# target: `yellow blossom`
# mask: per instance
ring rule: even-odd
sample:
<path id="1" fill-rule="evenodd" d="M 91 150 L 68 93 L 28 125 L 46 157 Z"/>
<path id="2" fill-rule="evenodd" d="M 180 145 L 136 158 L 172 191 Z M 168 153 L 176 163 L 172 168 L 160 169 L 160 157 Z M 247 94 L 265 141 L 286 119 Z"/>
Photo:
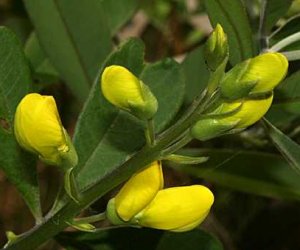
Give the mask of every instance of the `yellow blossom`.
<path id="1" fill-rule="evenodd" d="M 117 65 L 112 65 L 104 69 L 101 79 L 101 86 L 102 92 L 104 96 L 109 102 L 118 107 L 131 113 L 141 119 L 149 119 L 153 117 L 157 110 L 158 105 L 157 101 L 155 97 L 147 86 L 127 69 L 125 67 Z"/>
<path id="2" fill-rule="evenodd" d="M 211 191 L 206 187 L 199 185 L 176 187 L 160 190 L 152 201 L 146 208 L 136 215 L 134 219 L 139 225 L 159 229 L 181 232 L 191 230 L 200 224 L 207 216 L 214 201 L 214 197 Z"/>
<path id="3" fill-rule="evenodd" d="M 273 94 L 267 98 L 263 99 L 251 99 L 243 101 L 227 102 L 222 103 L 212 114 L 220 115 L 224 113 L 224 117 L 206 118 L 200 120 L 192 127 L 191 132 L 192 136 L 197 139 L 202 140 L 206 140 L 220 135 L 233 129 L 243 129 L 248 127 L 255 123 L 263 117 L 270 107 L 272 103 L 273 98 Z M 228 115 L 225 114 L 228 113 Z"/>
<path id="4" fill-rule="evenodd" d="M 288 61 L 284 55 L 280 53 L 268 52 L 247 60 L 233 67 L 230 71 L 226 73 L 223 79 L 220 84 L 220 87 L 222 95 L 230 99 L 237 99 L 243 97 L 248 96 L 248 94 L 259 94 L 263 93 L 270 92 L 283 80 L 287 72 L 288 66 Z"/>
<path id="5" fill-rule="evenodd" d="M 61 123 L 54 98 L 51 96 L 44 96 L 36 93 L 32 93 L 25 96 L 18 105 L 15 115 L 14 124 L 14 130 L 16 138 L 20 145 L 25 149 L 31 152 L 39 155 L 40 159 L 49 164 L 54 165 L 60 165 L 62 162 L 62 156 L 67 155 L 70 150 L 70 145 L 68 136 Z M 74 160 L 77 161 L 77 154 L 76 156 Z"/>
<path id="6" fill-rule="evenodd" d="M 125 221 L 129 221 L 132 217 L 143 209 L 155 196 L 159 190 L 163 188 L 163 177 L 161 165 L 159 161 L 155 161 L 149 165 L 144 169 L 140 171 L 131 177 L 125 184 L 119 192 L 115 198 L 115 207 L 118 215 Z"/>

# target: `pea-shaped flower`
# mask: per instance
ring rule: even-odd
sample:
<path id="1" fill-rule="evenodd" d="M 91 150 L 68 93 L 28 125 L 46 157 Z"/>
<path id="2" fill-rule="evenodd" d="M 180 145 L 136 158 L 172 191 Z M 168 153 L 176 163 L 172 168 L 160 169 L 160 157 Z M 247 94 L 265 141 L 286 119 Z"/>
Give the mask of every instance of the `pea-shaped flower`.
<path id="1" fill-rule="evenodd" d="M 115 198 L 111 199 L 108 204 L 106 214 L 108 219 L 114 224 L 125 224 L 136 225 L 160 229 L 176 231 L 187 231 L 193 229 L 203 221 L 207 215 L 213 203 L 214 197 L 210 190 L 203 186 L 198 185 L 182 187 L 178 187 L 163 189 L 163 177 L 160 164 L 159 162 L 154 162 L 138 173 L 126 182 Z"/>
<path id="2" fill-rule="evenodd" d="M 244 97 L 250 94 L 260 94 L 270 92 L 283 80 L 287 72 L 288 66 L 288 61 L 285 56 L 280 53 L 268 52 L 270 53 L 265 53 L 250 59 L 238 64 L 229 71 L 225 75 L 223 79 L 220 84 L 221 93 L 225 97 L 231 99 L 236 99 Z"/>
<path id="3" fill-rule="evenodd" d="M 101 86 L 102 92 L 105 98 L 111 103 L 119 108 L 129 112 L 141 119 L 151 119 L 155 114 L 158 108 L 158 104 L 156 99 L 147 85 L 146 85 L 134 75 L 127 69 L 125 67 L 117 65 L 112 65 L 104 69 L 101 79 Z"/>
<path id="4" fill-rule="evenodd" d="M 163 177 L 161 165 L 160 161 L 155 161 L 149 165 L 144 169 L 140 171 L 131 177 L 124 185 L 116 196 L 110 201 L 109 206 L 113 206 L 111 210 L 108 209 L 108 216 L 113 223 L 115 215 L 116 213 L 118 218 L 119 217 L 124 221 L 128 221 L 132 219 L 135 215 L 148 205 L 155 196 L 159 190 L 163 188 Z"/>
<path id="5" fill-rule="evenodd" d="M 64 160 L 71 161 L 74 166 L 77 162 L 77 155 L 67 133 L 63 127 L 59 116 L 54 98 L 51 96 L 45 96 L 35 93 L 31 93 L 24 97 L 19 104 L 16 110 L 14 122 L 14 130 L 17 141 L 23 148 L 38 155 L 41 160 L 51 165 L 61 166 Z"/>
<path id="6" fill-rule="evenodd" d="M 175 187 L 160 190 L 155 197 L 147 207 L 134 217 L 135 222 L 142 226 L 158 229 L 169 230 L 178 232 L 182 232 L 191 230 L 198 226 L 207 216 L 214 201 L 214 197 L 211 191 L 207 188 L 201 185 L 195 185 L 191 186 Z"/>
<path id="7" fill-rule="evenodd" d="M 222 134 L 230 131 L 233 129 L 244 129 L 251 125 L 255 123 L 263 117 L 270 107 L 272 103 L 273 94 L 267 98 L 261 99 L 246 100 L 242 102 L 237 101 L 235 102 L 222 103 L 212 114 L 221 115 L 224 113 L 224 117 L 208 118 L 199 120 L 191 129 L 191 133 L 194 138 L 201 140 L 207 140 L 213 138 Z M 229 115 L 225 115 L 227 113 Z"/>

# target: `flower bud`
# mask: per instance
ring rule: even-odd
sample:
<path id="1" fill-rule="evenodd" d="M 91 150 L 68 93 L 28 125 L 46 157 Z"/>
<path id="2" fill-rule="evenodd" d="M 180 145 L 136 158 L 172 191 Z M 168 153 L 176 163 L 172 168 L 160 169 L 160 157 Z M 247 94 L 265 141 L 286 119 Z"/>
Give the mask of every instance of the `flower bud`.
<path id="1" fill-rule="evenodd" d="M 141 119 L 148 119 L 152 118 L 155 114 L 157 110 L 158 106 L 157 100 L 148 87 L 128 70 L 124 67 L 116 65 L 112 65 L 104 69 L 101 80 L 101 86 L 102 92 L 104 96 L 109 102 L 118 107 L 122 109 L 131 113 L 137 117 Z"/>
<path id="2" fill-rule="evenodd" d="M 275 53 L 271 52 L 269 53 L 265 53 L 238 64 L 229 71 L 224 77 L 220 84 L 221 93 L 225 97 L 232 100 L 237 99 L 248 96 L 250 94 L 258 94 L 270 92 L 282 81 L 285 76 L 287 72 L 288 66 L 288 62 L 285 56 L 280 53 Z"/>
<path id="3" fill-rule="evenodd" d="M 216 71 L 216 70 L 228 56 L 229 51 L 227 37 L 223 30 L 222 26 L 219 24 L 217 24 L 214 30 L 210 36 L 205 44 L 204 51 L 204 55 L 206 62 L 208 66 L 212 71 Z"/>
<path id="4" fill-rule="evenodd" d="M 14 122 L 14 130 L 16 138 L 21 147 L 29 151 L 38 155 L 41 160 L 51 165 L 55 165 L 60 166 L 66 160 L 72 163 L 72 165 L 76 165 L 77 161 L 77 155 L 68 135 L 61 123 L 54 98 L 51 96 L 43 96 L 36 93 L 26 94 L 19 104 L 16 110 Z"/>
<path id="5" fill-rule="evenodd" d="M 155 161 L 142 170 L 137 173 L 130 178 L 121 189 L 114 199 L 114 205 L 117 215 L 124 221 L 128 221 L 148 205 L 155 196 L 159 190 L 163 188 L 163 177 L 161 165 L 160 161 Z M 112 210 L 108 215 L 110 214 L 114 213 Z M 110 216 L 115 217 L 117 216 Z"/>
<path id="6" fill-rule="evenodd" d="M 242 102 L 223 103 L 212 113 L 219 114 L 223 114 L 229 112 L 233 112 L 227 116 L 218 118 L 210 118 L 199 120 L 191 129 L 191 135 L 195 138 L 202 141 L 210 139 L 219 136 L 228 132 L 234 129 L 244 129 L 251 125 L 255 123 L 263 117 L 270 107 L 272 103 L 273 98 L 273 94 L 265 99 L 260 99 L 246 100 Z M 232 111 L 237 108 L 236 112 Z"/>
<path id="7" fill-rule="evenodd" d="M 192 186 L 176 187 L 160 190 L 152 201 L 147 207 L 134 217 L 134 219 L 139 225 L 152 228 L 181 232 L 191 230 L 200 224 L 207 216 L 214 201 L 214 197 L 211 191 L 206 187 L 199 185 L 194 185 Z"/>

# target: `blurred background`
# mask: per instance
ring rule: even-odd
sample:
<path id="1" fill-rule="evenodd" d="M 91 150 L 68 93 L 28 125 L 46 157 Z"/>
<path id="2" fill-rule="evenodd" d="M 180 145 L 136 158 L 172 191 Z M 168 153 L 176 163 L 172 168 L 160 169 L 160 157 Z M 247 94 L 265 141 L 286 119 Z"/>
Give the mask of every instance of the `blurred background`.
<path id="1" fill-rule="evenodd" d="M 226 136 L 204 143 L 192 142 L 187 150 L 192 155 L 196 148 L 201 148 L 205 154 L 216 156 L 198 171 L 193 168 L 177 171 L 181 167 L 166 163 L 164 168 L 167 186 L 182 185 L 203 182 L 214 190 L 216 201 L 212 212 L 202 227 L 209 232 L 213 233 L 224 245 L 224 249 L 233 250 L 295 250 L 300 249 L 300 208 L 298 199 L 275 186 L 272 193 L 273 186 L 265 181 L 269 173 L 264 173 L 264 166 L 285 164 L 282 158 L 276 157 L 278 153 L 268 142 L 261 125 L 256 125 L 241 134 Z M 142 38 L 146 48 L 145 58 L 146 62 L 153 62 L 165 57 L 172 57 L 183 65 L 185 72 L 189 72 L 188 81 L 204 81 L 208 79 L 205 75 L 201 75 L 205 66 L 199 46 L 203 45 L 212 29 L 207 13 L 201 0 L 136 0 L 127 15 L 126 21 L 119 24 L 111 38 L 114 47 L 131 36 Z M 45 94 L 55 95 L 63 122 L 68 131 L 72 134 L 82 105 L 65 84 L 57 70 L 48 59 L 42 47 L 36 46 L 37 41 L 33 25 L 21 0 L 0 0 L 0 25 L 8 27 L 15 32 L 23 45 L 26 54 L 31 66 L 35 90 Z M 9 230 L 18 234 L 27 230 L 33 226 L 34 220 L 30 212 L 16 189 L 7 179 L 4 173 L 0 171 L 0 246 L 6 242 L 5 231 Z M 38 171 L 41 193 L 41 199 L 44 213 L 49 209 L 56 195 L 60 174 L 55 168 L 46 168 L 42 163 L 38 163 Z M 272 30 L 274 30 L 291 17 L 296 17 L 295 21 L 281 33 L 273 37 L 274 41 L 292 32 L 300 31 L 300 1 L 291 1 L 288 11 L 278 21 Z M 274 118 L 279 126 L 296 141 L 300 142 L 299 129 L 299 112 L 292 112 L 293 116 L 282 116 L 278 119 Z M 257 0 L 243 0 L 250 20 L 255 41 L 259 25 L 261 1 Z M 91 207 L 92 212 L 104 211 L 108 196 Z M 292 61 L 289 71 L 290 75 L 300 68 L 300 61 Z M 47 244 L 43 249 L 63 249 L 54 241 Z M 186 106 L 191 102 L 193 96 L 192 89 L 185 99 Z M 70 240 L 66 234 L 57 238 L 61 243 Z M 208 169 L 212 167 L 216 171 L 212 174 Z M 294 174 L 289 173 L 276 173 L 289 176 Z M 264 157 L 257 157 L 259 152 Z M 241 186 L 238 181 L 243 182 Z M 240 150 L 244 148 L 246 152 Z"/>

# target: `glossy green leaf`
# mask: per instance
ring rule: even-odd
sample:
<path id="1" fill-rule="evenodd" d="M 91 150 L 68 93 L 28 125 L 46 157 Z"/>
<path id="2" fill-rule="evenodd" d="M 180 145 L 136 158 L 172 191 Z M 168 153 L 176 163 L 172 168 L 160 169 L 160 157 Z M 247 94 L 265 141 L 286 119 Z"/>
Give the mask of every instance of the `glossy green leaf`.
<path id="1" fill-rule="evenodd" d="M 119 28 L 134 14 L 134 12 L 138 6 L 138 0 L 125 0 L 127 1 L 121 0 L 113 0 L 115 1 L 109 0 L 103 0 L 103 7 L 105 11 L 106 15 L 106 19 L 109 24 L 109 27 L 111 31 L 112 35 L 116 33 Z"/>
<path id="2" fill-rule="evenodd" d="M 96 0 L 83 1 L 79 0 L 75 0 L 71 2 L 67 0 L 45 0 L 41 1 L 37 0 L 24 0 L 26 8 L 35 28 L 37 35 L 42 47 L 52 63 L 75 95 L 82 101 L 88 96 L 89 90 L 93 82 L 97 75 L 100 65 L 111 50 L 111 42 L 109 29 L 105 17 L 102 1 Z"/>
<path id="3" fill-rule="evenodd" d="M 0 30 L 0 91 L 0 167 L 5 173 L 8 179 L 14 184 L 21 194 L 35 216 L 38 219 L 41 215 L 39 199 L 39 190 L 36 175 L 35 160 L 18 146 L 13 133 L 13 122 L 15 110 L 19 102 L 28 91 L 30 91 L 31 83 L 30 71 L 26 60 L 22 50 L 22 46 L 15 35 L 8 29 L 1 27 Z"/>
<path id="4" fill-rule="evenodd" d="M 193 250 L 197 249 L 214 250 L 223 250 L 222 244 L 214 237 L 210 234 L 204 231 L 197 229 L 192 231 L 188 232 L 179 233 L 165 232 L 160 240 L 158 246 L 154 249 L 159 250 L 172 250 L 176 249 L 185 250 Z"/>
<path id="5" fill-rule="evenodd" d="M 266 26 L 267 30 L 271 30 L 272 28 L 280 18 L 284 16 L 288 10 L 292 2 L 292 0 L 283 0 L 285 1 L 279 0 L 267 0 L 267 3 L 265 13 L 266 17 L 265 18 Z"/>
<path id="6" fill-rule="evenodd" d="M 207 85 L 209 77 L 209 71 L 206 65 L 203 54 L 203 47 L 200 47 L 196 49 L 189 53 L 182 64 L 182 68 L 185 76 L 186 84 L 186 92 L 184 100 L 185 105 L 186 104 L 191 104 L 194 99 L 199 95 L 200 95 Z"/>
<path id="7" fill-rule="evenodd" d="M 203 178 L 214 183 L 240 191 L 269 197 L 287 199 L 293 199 L 300 200 L 300 177 L 291 169 L 286 161 L 281 157 L 277 155 L 252 151 L 247 151 L 232 149 L 225 150 L 215 149 L 205 149 L 201 150 L 197 149 L 190 149 L 188 152 L 192 155 L 204 155 L 209 157 L 208 161 L 198 166 L 194 165 L 186 166 L 188 165 L 177 165 L 175 168 L 191 175 Z"/>
<path id="8" fill-rule="evenodd" d="M 255 55 L 253 39 L 250 25 L 248 17 L 244 6 L 241 0 L 205 0 L 204 3 L 211 22 L 215 27 L 217 23 L 221 24 L 228 37 L 230 58 L 230 62 L 234 65 Z"/>
<path id="9" fill-rule="evenodd" d="M 263 120 L 266 126 L 266 130 L 273 143 L 289 163 L 292 168 L 299 174 L 300 174 L 300 145 L 299 145 L 288 137 L 288 136 L 283 133 L 269 122 L 267 120 Z M 298 178 L 300 178 L 299 175 Z"/>
<path id="10" fill-rule="evenodd" d="M 127 159 L 144 144 L 144 137 L 143 124 L 140 120 L 125 112 L 119 110 L 106 101 L 106 99 L 101 94 L 99 81 L 97 79 L 78 122 L 74 137 L 74 142 L 79 158 L 79 163 L 77 171 L 81 170 L 78 176 L 79 184 L 81 188 L 86 186 L 100 179 L 106 172 L 110 171 L 122 163 Z M 144 52 L 144 47 L 141 41 L 132 38 L 109 57 L 101 71 L 102 72 L 105 66 L 116 64 L 126 67 L 142 79 L 144 83 L 148 85 L 158 100 L 159 104 L 158 111 L 154 118 L 155 126 L 155 131 L 160 131 L 174 116 L 181 105 L 184 93 L 184 88 L 183 77 L 178 64 L 171 59 L 167 59 L 157 63 L 144 66 L 143 58 Z"/>

